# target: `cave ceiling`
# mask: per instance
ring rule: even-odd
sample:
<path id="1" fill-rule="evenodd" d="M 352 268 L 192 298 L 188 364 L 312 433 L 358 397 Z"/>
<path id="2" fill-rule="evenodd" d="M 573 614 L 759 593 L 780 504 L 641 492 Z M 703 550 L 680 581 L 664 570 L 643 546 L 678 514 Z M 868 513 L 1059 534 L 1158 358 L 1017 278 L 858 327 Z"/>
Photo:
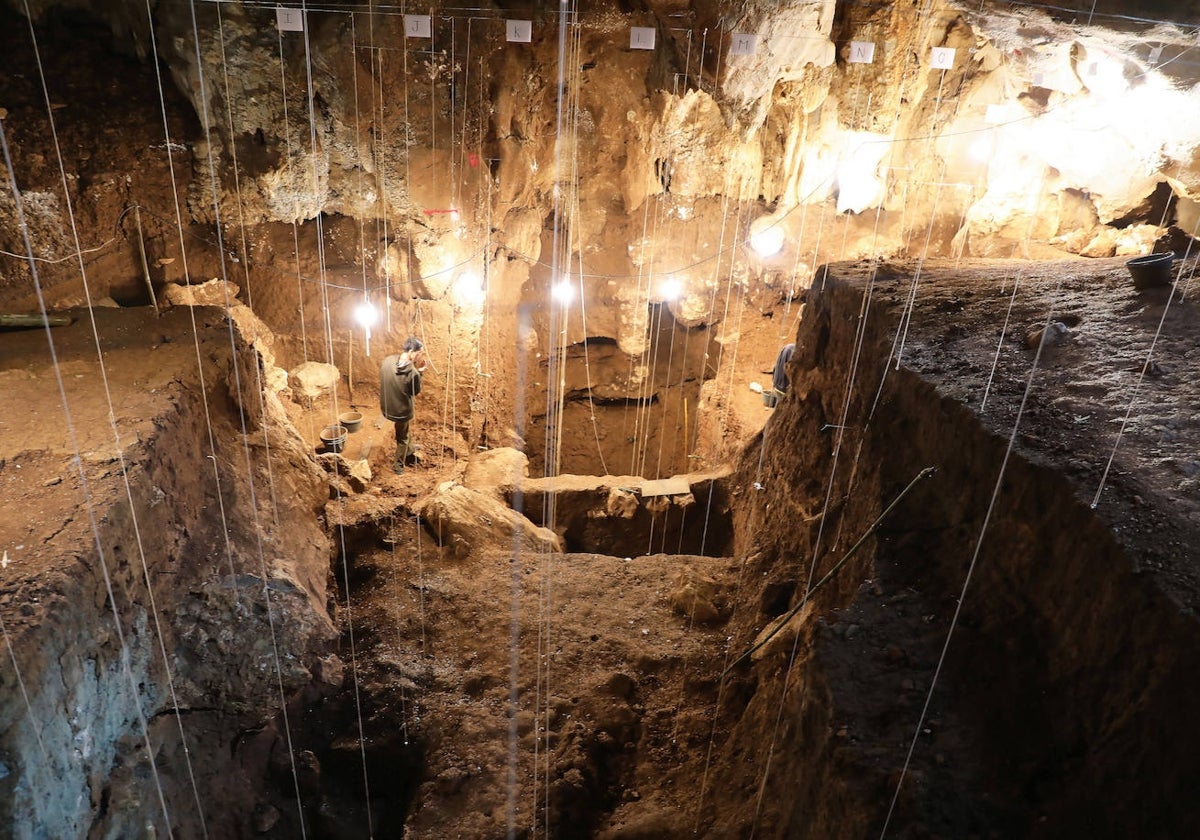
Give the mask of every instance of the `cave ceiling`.
<path id="1" fill-rule="evenodd" d="M 14 4 L 19 15 L 31 15 L 49 95 L 43 101 L 36 64 L 23 66 L 6 117 L 32 255 L 42 262 L 52 305 L 74 305 L 70 204 L 81 213 L 85 247 L 117 225 L 129 240 L 128 208 L 158 204 L 161 225 L 146 232 L 157 281 L 198 280 L 228 272 L 225 256 L 262 269 L 285 260 L 289 226 L 323 223 L 312 239 L 330 250 L 299 270 L 363 275 L 364 286 L 396 298 L 450 299 L 461 275 L 487 276 L 488 294 L 506 303 L 543 293 L 561 275 L 574 273 L 594 305 L 595 330 L 634 354 L 647 342 L 645 301 L 665 303 L 683 325 L 706 323 L 713 289 L 726 283 L 805 286 L 819 261 L 897 253 L 987 257 L 1038 256 L 1038 243 L 1090 257 L 1143 253 L 1171 221 L 1191 231 L 1200 176 L 1195 5 L 1085 3 L 1076 9 L 1005 3 L 695 2 L 452 5 L 435 8 L 418 37 L 407 37 L 400 7 L 350 4 L 282 8 L 307 26 L 281 31 L 275 5 L 206 2 Z M 28 268 L 11 190 L 0 196 L 1 300 L 32 307 Z M 219 252 L 183 254 L 185 238 L 169 228 L 214 227 Z M 745 245 L 766 228 L 784 233 L 780 254 L 764 257 Z M 52 132 L 97 146 L 56 165 Z M 68 80 L 55 77 L 56 63 L 90 61 L 101 63 Z M 113 266 L 137 274 L 137 250 L 128 246 Z M 528 20 L 528 40 L 508 40 L 508 20 Z M 113 86 L 104 110 L 85 107 L 104 98 L 82 83 Z M 653 35 L 653 49 L 634 48 L 633 26 Z M 91 40 L 90 52 L 78 55 L 64 32 Z M 104 125 L 118 131 L 124 150 L 102 142 Z M 827 217 L 838 217 L 843 230 L 822 236 Z M 667 293 L 642 277 L 671 278 Z"/>

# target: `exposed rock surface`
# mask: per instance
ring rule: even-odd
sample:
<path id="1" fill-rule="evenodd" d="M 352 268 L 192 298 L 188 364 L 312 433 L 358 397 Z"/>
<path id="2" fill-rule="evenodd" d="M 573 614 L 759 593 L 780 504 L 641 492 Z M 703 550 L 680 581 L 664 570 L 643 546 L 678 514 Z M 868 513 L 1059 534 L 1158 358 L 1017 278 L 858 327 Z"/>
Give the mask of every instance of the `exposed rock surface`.
<path id="1" fill-rule="evenodd" d="M 520 513 L 511 509 L 495 497 L 448 481 L 440 486 L 421 505 L 420 514 L 429 524 L 439 543 L 450 546 L 453 554 L 459 556 L 491 550 L 512 550 L 536 553 L 562 551 L 562 541 L 548 528 L 539 527 Z"/>
<path id="2" fill-rule="evenodd" d="M 1186 711 L 1197 690 L 1197 465 L 1194 311 L 1166 290 L 1133 293 L 1120 263 L 937 265 L 937 257 L 1143 253 L 1175 216 L 1192 231 L 1199 179 L 1193 3 L 1144 3 L 1153 27 L 1110 0 L 1077 14 L 992 3 L 946 6 L 650 0 L 634 13 L 608 1 L 582 7 L 560 54 L 554 12 L 536 13 L 530 45 L 504 42 L 500 7 L 434 13 L 432 43 L 406 38 L 395 9 L 309 11 L 307 34 L 276 32 L 271 9 L 222 3 L 142 9 L 108 4 L 88 19 L 33 3 L 49 104 L 22 19 L 4 12 L 5 122 L 16 190 L 0 189 L 0 303 L 12 310 L 146 303 L 140 248 L 156 287 L 218 277 L 252 306 L 165 314 L 95 310 L 109 381 L 101 377 L 85 320 L 56 333 L 72 426 L 64 424 L 43 334 L 0 335 L 7 413 L 0 416 L 0 487 L 14 514 L 1 525 L 0 606 L 20 671 L 0 669 L 0 822 L 19 836 L 198 835 L 202 808 L 210 836 L 364 834 L 372 813 L 377 836 L 505 836 L 522 830 L 606 837 L 877 837 L 895 792 L 894 831 L 911 836 L 1072 837 L 1105 829 L 1124 837 L 1195 836 L 1196 746 Z M 326 378 L 296 399 L 325 403 L 372 388 L 379 358 L 412 332 L 429 340 L 432 361 L 416 424 L 437 464 L 334 489 L 285 423 L 286 369 L 322 365 Z M 805 301 L 792 391 L 771 414 L 748 389 L 793 334 Z M 798 593 L 833 566 L 920 468 L 939 467 L 802 610 Z M 692 476 L 687 493 L 642 498 L 641 480 L 717 467 L 744 450 L 737 474 Z M 919 718 L 976 544 L 983 546 L 928 716 Z M 529 482 L 522 456 L 499 452 L 462 467 L 463 453 L 499 444 L 525 447 L 533 475 L 557 470 L 635 475 Z M 747 238 L 773 228 L 786 234 L 777 256 L 756 254 Z M 365 296 L 381 311 L 369 340 L 352 317 Z M 657 50 L 629 50 L 630 24 L 655 28 Z M 576 308 L 549 297 L 564 273 L 582 294 Z M 330 548 L 321 519 L 334 537 L 339 599 L 326 596 Z M 1070 330 L 1056 346 L 1024 338 L 1057 322 Z M 814 271 L 828 257 L 889 259 Z M 766 644 L 725 676 L 727 664 L 759 639 Z M 757 38 L 751 55 L 734 54 L 736 34 Z M 930 67 L 934 47 L 954 50 L 944 70 Z M 331 602 L 342 658 L 329 653 Z M 874 61 L 855 61 L 855 42 L 873 44 Z M 1005 445 L 1023 406 L 1011 460 Z M 1023 384 L 1041 350 L 1027 404 Z M 294 716 L 267 721 L 287 699 Z"/>
<path id="3" fill-rule="evenodd" d="M 1008 321 L 999 317 L 1015 290 L 982 292 L 977 280 L 1019 268 L 925 264 L 910 322 L 904 322 L 913 266 L 861 263 L 832 266 L 826 291 L 812 298 L 796 342 L 793 392 L 768 422 L 765 467 L 749 457 L 739 469 L 740 485 L 758 475 L 763 491 L 737 500 L 739 551 L 753 551 L 746 568 L 762 612 L 735 632 L 735 649 L 747 649 L 777 625 L 785 625 L 726 690 L 751 693 L 730 738 L 741 744 L 775 743 L 767 758 L 720 751 L 713 777 L 713 834 L 735 833 L 748 761 L 763 784 L 761 824 L 786 837 L 875 836 L 887 820 L 910 742 L 916 741 L 889 823 L 896 834 L 1061 837 L 1086 833 L 1099 823 L 1120 836 L 1179 836 L 1197 831 L 1197 815 L 1175 804 L 1197 769 L 1195 750 L 1176 735 L 1188 726 L 1181 697 L 1195 691 L 1200 577 L 1194 546 L 1200 515 L 1191 490 L 1197 427 L 1187 408 L 1197 389 L 1186 375 L 1198 327 L 1192 307 L 1177 302 L 1165 311 L 1170 290 L 1135 291 L 1120 260 L 1098 264 L 1060 263 L 1023 271 Z M 1070 342 L 1051 350 L 1026 347 L 1026 327 L 1053 319 L 1073 323 Z M 807 582 L 820 579 L 865 535 L 865 544 L 796 616 Z M 926 466 L 937 468 L 870 534 L 869 525 Z M 1155 377 L 1139 375 L 1162 321 L 1154 356 L 1167 366 Z M 936 688 L 930 685 L 953 618 L 956 627 Z M 1136 388 L 1137 409 L 1116 449 L 1118 427 Z M 869 292 L 867 319 L 858 329 L 847 313 L 859 312 Z M 1164 771 L 1145 775 L 1143 761 Z"/>
<path id="4" fill-rule="evenodd" d="M 455 417 L 466 446 L 512 444 L 517 390 L 529 388 L 517 419 L 538 474 L 549 420 L 540 409 L 552 358 L 567 357 L 566 417 L 572 427 L 592 424 L 592 437 L 565 441 L 560 457 L 566 471 L 667 475 L 723 462 L 762 426 L 731 397 L 731 383 L 752 380 L 763 360 L 735 350 L 744 337 L 770 344 L 762 326 L 745 322 L 768 298 L 792 300 L 821 261 L 879 254 L 1037 256 L 1054 247 L 1099 257 L 1144 251 L 1174 215 L 1192 220 L 1199 174 L 1190 9 L 1173 9 L 1153 28 L 1095 8 L 1084 19 L 990 3 L 942 7 L 655 0 L 633 14 L 610 2 L 583 4 L 560 56 L 554 11 L 533 14 L 530 44 L 503 41 L 505 10 L 483 6 L 470 21 L 451 9 L 433 17 L 433 48 L 404 35 L 399 14 L 308 10 L 307 33 L 277 32 L 272 9 L 229 4 L 188 7 L 160 6 L 151 20 L 131 10 L 93 9 L 125 52 L 150 58 L 153 42 L 166 65 L 163 114 L 153 64 L 122 63 L 106 88 L 88 68 L 114 65 L 105 39 L 59 21 L 48 2 L 35 6 L 52 101 L 47 113 L 22 21 L 6 27 L 15 74 L 8 108 L 17 184 L 48 304 L 77 305 L 87 299 L 144 302 L 138 243 L 142 241 L 155 285 L 214 277 L 242 286 L 243 298 L 281 337 L 276 353 L 286 369 L 318 358 L 371 383 L 375 364 L 351 315 L 365 294 L 387 313 L 371 340 L 396 347 L 414 325 L 437 338 L 428 395 Z M 10 190 L 0 192 L 0 302 L 37 308 Z M 576 273 L 587 306 L 555 330 L 548 295 L 554 266 Z M 764 225 L 786 234 L 780 254 L 764 258 L 744 245 Z M 52 119 L 66 153 L 67 190 L 45 142 Z M 629 50 L 630 25 L 656 28 L 656 50 Z M 73 255 L 79 247 L 91 275 L 85 291 Z M 933 49 L 954 50 L 947 68 L 932 67 Z M 553 211 L 569 183 L 567 212 Z M 177 231 L 177 196 L 187 201 Z M 854 44 L 873 46 L 869 63 Z"/>
<path id="5" fill-rule="evenodd" d="M 152 310 L 96 310 L 106 367 L 99 371 L 88 314 L 54 333 L 69 415 L 46 395 L 57 374 L 40 331 L 4 335 L 3 389 L 23 413 L 0 416 L 0 493 L 11 502 L 23 498 L 22 515 L 6 517 L 0 528 L 5 554 L 0 580 L 0 600 L 14 668 L 4 668 L 0 721 L 5 759 L 3 821 L 13 837 L 140 836 L 163 820 L 159 793 L 173 823 L 198 828 L 205 818 L 211 836 L 233 836 L 259 795 L 251 785 L 229 785 L 230 774 L 244 778 L 227 757 L 240 729 L 263 725 L 288 699 L 311 683 L 334 627 L 324 609 L 328 543 L 314 517 L 325 497 L 320 476 L 278 410 L 264 409 L 247 368 L 245 429 L 228 410 L 222 391 L 237 392 L 232 358 L 254 359 L 245 345 L 234 347 L 219 311 L 200 309 L 195 337 L 183 309 L 155 318 Z M 194 340 L 206 362 L 207 391 L 198 386 Z"/>

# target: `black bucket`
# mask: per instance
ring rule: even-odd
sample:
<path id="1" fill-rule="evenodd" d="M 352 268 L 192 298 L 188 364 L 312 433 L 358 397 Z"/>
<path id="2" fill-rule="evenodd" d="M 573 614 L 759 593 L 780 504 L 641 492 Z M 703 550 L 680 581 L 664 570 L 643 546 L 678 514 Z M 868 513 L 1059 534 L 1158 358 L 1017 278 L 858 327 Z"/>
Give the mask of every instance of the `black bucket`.
<path id="1" fill-rule="evenodd" d="M 326 452 L 340 453 L 345 445 L 347 433 L 347 429 L 343 425 L 337 424 L 327 426 L 321 430 L 320 437 Z"/>
<path id="2" fill-rule="evenodd" d="M 339 424 L 345 427 L 347 433 L 354 433 L 360 430 L 363 419 L 363 414 L 356 410 L 350 410 L 340 414 L 338 418 Z"/>
<path id="3" fill-rule="evenodd" d="M 1167 252 L 1142 256 L 1131 259 L 1125 264 L 1133 280 L 1135 288 L 1142 289 L 1166 286 L 1171 285 L 1172 275 L 1172 268 L 1175 256 L 1174 252 Z"/>

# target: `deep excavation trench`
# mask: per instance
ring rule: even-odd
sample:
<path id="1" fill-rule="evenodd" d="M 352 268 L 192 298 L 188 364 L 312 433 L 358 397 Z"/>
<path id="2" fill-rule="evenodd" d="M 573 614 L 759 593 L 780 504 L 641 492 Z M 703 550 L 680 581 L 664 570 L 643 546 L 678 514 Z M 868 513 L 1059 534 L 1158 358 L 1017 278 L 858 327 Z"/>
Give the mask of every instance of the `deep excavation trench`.
<path id="1" fill-rule="evenodd" d="M 1161 451 L 1132 435 L 1104 502 L 1092 511 L 1088 494 L 1103 467 L 1104 424 L 1079 421 L 1085 408 L 1098 418 L 1118 417 L 1123 389 L 1095 385 L 1138 353 L 1165 300 L 1121 290 L 1120 263 L 1063 264 L 1030 275 L 1030 297 L 1015 308 L 1013 330 L 1000 336 L 994 295 L 979 292 L 978 279 L 1008 267 L 927 267 L 927 299 L 911 318 L 905 366 L 888 365 L 911 275 L 898 266 L 834 265 L 809 299 L 792 368 L 794 389 L 730 473 L 691 476 L 688 496 L 641 498 L 636 477 L 521 479 L 508 454 L 462 473 L 460 485 L 491 500 L 462 507 L 469 519 L 411 496 L 357 506 L 352 498 L 330 502 L 338 626 L 345 680 L 340 690 L 296 709 L 310 831 L 321 837 L 364 836 L 367 804 L 377 833 L 417 837 L 533 835 L 568 837 L 864 837 L 888 830 L 899 837 L 1179 837 L 1195 830 L 1197 817 L 1187 802 L 1200 768 L 1182 732 L 1196 681 L 1194 507 L 1181 506 L 1176 477 L 1162 475 Z M 1024 337 L 1050 310 L 1077 324 L 1070 346 L 1044 350 L 1013 453 L 1004 459 L 1034 353 Z M 1150 403 L 1174 405 L 1195 392 L 1181 381 L 1196 314 L 1187 306 L 1168 322 L 1167 339 L 1183 358 Z M 271 836 L 294 836 L 290 781 L 277 752 L 273 800 L 282 818 Z M 532 520 L 517 538 L 479 512 L 519 506 Z M 936 688 L 930 687 L 979 540 L 983 542 Z M 564 553 L 546 553 L 553 534 L 530 535 L 553 497 Z M 865 535 L 866 541 L 801 610 L 806 581 L 821 579 Z M 872 532 L 879 514 L 927 467 L 935 467 Z M 1098 282 L 1115 289 L 1116 304 L 1099 304 L 1090 292 Z M 865 323 L 856 318 L 868 288 L 874 302 Z M 981 415 L 974 406 L 986 386 L 992 410 Z M 1193 431 L 1169 439 L 1186 455 Z M 757 641 L 767 642 L 746 661 L 729 664 Z"/>
<path id="2" fill-rule="evenodd" d="M 47 2 L 0 10 L 4 129 L 13 178 L 0 193 L 0 294 L 5 312 L 51 310 L 75 321 L 50 332 L 0 332 L 0 617 L 0 835 L 21 838 L 813 838 L 1182 838 L 1200 836 L 1195 726 L 1200 588 L 1200 330 L 1193 295 L 1194 243 L 1171 223 L 1196 230 L 1195 4 L 1147 4 L 1141 21 L 1103 0 L 1084 16 L 1026 4 L 583 2 L 564 56 L 551 10 L 534 10 L 535 40 L 511 45 L 500 20 L 520 4 L 432 12 L 437 48 L 407 37 L 399 6 L 312 8 L 304 37 L 277 29 L 273 8 L 242 4 L 103 4 Z M 426 464 L 392 475 L 390 429 L 374 413 L 377 361 L 414 331 L 427 338 L 436 362 L 417 419 Z M 1131 288 L 1121 257 L 1172 248 L 1184 294 Z M 749 388 L 793 334 L 792 392 L 770 413 Z M 343 454 L 320 452 L 318 430 L 347 406 L 368 415 Z M 554 309 L 555 265 L 579 276 L 579 306 Z M 353 317 L 366 298 L 382 313 L 372 356 Z M 323 359 L 338 402 L 294 373 Z M 656 51 L 630 49 L 631 26 L 657 26 Z M 766 228 L 783 234 L 784 250 L 768 258 L 751 241 Z M 758 32 L 759 54 L 731 54 L 740 26 Z M 1056 339 L 1043 347 L 1027 337 L 1049 323 Z M 870 43 L 878 61 L 847 60 Z M 972 259 L 1021 253 L 1023 263 Z M 929 64 L 950 47 L 952 69 Z"/>
<path id="3" fill-rule="evenodd" d="M 71 456 L 51 414 L 10 430 L 18 454 L 4 462 L 5 491 L 29 498 L 35 516 L 5 520 L 5 539 L 26 546 L 3 598 L 24 604 L 7 628 L 32 703 L 5 706 L 5 819 L 15 836 L 141 836 L 162 818 L 128 686 L 136 683 L 175 837 L 199 837 L 198 808 L 207 811 L 209 836 L 297 837 L 363 837 L 394 837 L 604 837 L 861 837 L 879 834 L 895 794 L 889 837 L 1188 837 L 1198 826 L 1188 798 L 1200 769 L 1185 733 L 1197 676 L 1194 462 L 1195 308 L 1185 301 L 1162 317 L 1168 293 L 1127 289 L 1121 261 L 1060 263 L 1030 272 L 1003 334 L 994 313 L 1010 299 L 985 290 L 1009 265 L 927 266 L 899 370 L 890 361 L 912 273 L 903 265 L 835 264 L 809 296 L 791 369 L 793 389 L 731 471 L 692 474 L 662 497 L 634 476 L 527 478 L 524 455 L 500 448 L 390 476 L 386 447 L 368 453 L 376 478 L 355 484 L 353 452 L 315 457 L 253 372 L 270 381 L 269 340 L 246 308 L 235 310 L 235 355 L 221 310 L 197 308 L 197 352 L 187 311 L 99 310 L 117 390 L 133 395 L 116 406 L 138 525 L 124 500 L 122 460 L 111 455 L 100 382 L 74 374 L 92 339 L 83 322 L 56 331 L 74 405 L 94 513 L 129 649 L 119 647 Z M 1089 506 L 1132 382 L 1159 318 L 1161 359 L 1096 509 Z M 10 334 L 5 386 L 18 402 L 54 369 L 36 334 Z M 1024 336 L 1052 313 L 1074 324 L 1066 344 L 1044 350 L 994 505 L 991 498 L 1035 354 Z M 198 793 L 193 794 L 152 626 L 137 545 L 142 535 Z M 206 384 L 221 484 L 193 467 L 194 441 L 207 439 L 193 358 L 198 351 L 223 373 Z M 982 546 L 935 690 L 931 681 L 980 534 Z M 864 545 L 803 605 L 805 583 L 822 578 L 866 534 Z M 77 748 L 40 765 L 35 736 Z M 935 467 L 871 533 L 880 512 L 926 467 Z M 50 679 L 53 660 L 79 679 Z M 540 526 L 553 503 L 558 534 Z M 762 649 L 731 666 L 758 639 Z"/>

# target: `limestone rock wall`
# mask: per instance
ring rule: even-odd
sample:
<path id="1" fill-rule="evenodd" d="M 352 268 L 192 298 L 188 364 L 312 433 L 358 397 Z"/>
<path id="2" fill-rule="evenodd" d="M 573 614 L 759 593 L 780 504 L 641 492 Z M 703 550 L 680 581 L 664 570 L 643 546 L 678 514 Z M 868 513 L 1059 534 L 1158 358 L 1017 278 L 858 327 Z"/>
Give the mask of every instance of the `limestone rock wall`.
<path id="1" fill-rule="evenodd" d="M 553 388 L 541 373 L 548 361 L 595 340 L 614 341 L 620 353 L 597 367 L 591 388 L 635 399 L 676 399 L 652 381 L 655 307 L 660 305 L 689 330 L 720 325 L 716 343 L 729 350 L 743 331 L 736 302 L 779 291 L 785 307 L 822 260 L 880 254 L 1036 256 L 1044 243 L 1094 257 L 1145 251 L 1155 234 L 1119 237 L 1106 224 L 1171 222 L 1174 211 L 1147 198 L 1162 184 L 1191 203 L 1197 187 L 1198 92 L 1187 9 L 1160 12 L 1165 22 L 1133 21 L 1102 9 L 1074 18 L 986 3 L 933 8 L 891 5 L 656 0 L 634 14 L 604 0 L 577 6 L 561 21 L 554 11 L 533 14 L 531 43 L 506 42 L 503 7 L 435 13 L 429 38 L 405 38 L 403 16 L 392 13 L 309 12 L 306 32 L 277 31 L 273 9 L 232 4 L 162 5 L 152 12 L 173 134 L 155 138 L 158 101 L 150 68 L 120 76 L 104 109 L 87 109 L 63 87 L 54 123 L 85 147 L 90 126 L 136 123 L 137 129 L 67 160 L 69 197 L 85 208 L 82 244 L 101 243 L 91 281 L 95 298 L 144 299 L 138 240 L 146 240 L 150 281 L 229 279 L 280 337 L 279 353 L 286 368 L 314 359 L 361 372 L 375 365 L 351 312 L 364 297 L 386 312 L 374 334 L 376 346 L 393 346 L 414 330 L 436 337 L 435 355 L 450 372 L 435 393 L 449 424 L 470 443 L 521 438 L 516 429 L 546 425 L 540 394 L 519 408 L 517 387 Z M 50 120 L 32 84 L 10 110 L 17 180 L 52 303 L 81 302 L 65 200 L 44 140 Z M 721 366 L 674 386 L 682 393 L 716 379 L 746 383 L 773 353 L 772 340 L 745 353 L 721 352 Z M 3 255 L 0 280 L 5 299 L 35 307 L 27 261 Z M 95 8 L 128 54 L 152 55 L 127 13 Z M 557 325 L 548 290 L 567 276 L 578 290 L 569 318 Z M 21 255 L 13 201 L 0 190 L 3 249 Z M 782 231 L 783 251 L 764 259 L 746 245 L 751 234 Z M 629 26 L 655 29 L 655 50 L 630 49 Z M 141 203 L 147 228 L 139 237 L 124 210 Z M 36 23 L 51 37 L 55 7 L 38 6 Z M 729 426 L 698 429 L 700 438 L 725 438 Z M 933 67 L 934 49 L 954 50 L 944 67 Z M 174 230 L 176 196 L 185 230 Z"/>

